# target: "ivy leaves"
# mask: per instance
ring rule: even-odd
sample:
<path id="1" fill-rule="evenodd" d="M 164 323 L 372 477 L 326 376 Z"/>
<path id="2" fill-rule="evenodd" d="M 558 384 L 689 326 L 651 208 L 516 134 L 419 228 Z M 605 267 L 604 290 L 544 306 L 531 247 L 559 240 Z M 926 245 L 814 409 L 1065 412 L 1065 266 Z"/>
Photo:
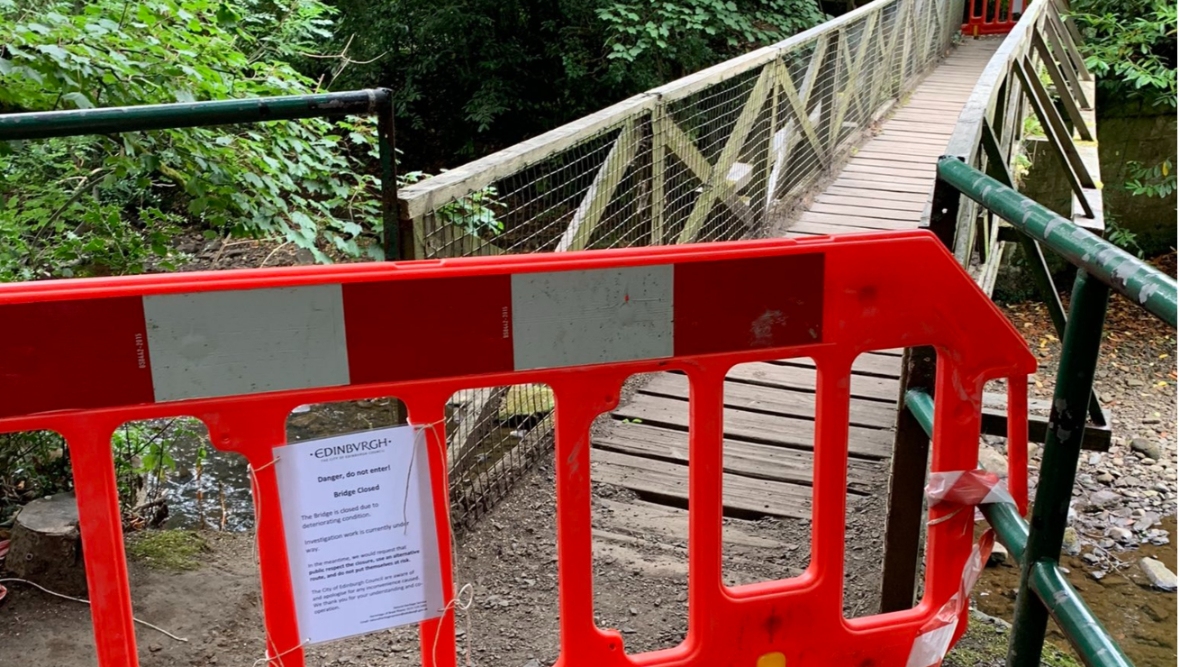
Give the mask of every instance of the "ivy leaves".
<path id="1" fill-rule="evenodd" d="M 167 245 L 156 242 L 182 223 L 222 234 L 282 237 L 327 262 L 323 241 L 344 255 L 377 254 L 379 180 L 365 166 L 376 143 L 375 122 L 365 118 L 339 122 L 311 119 L 244 126 L 171 130 L 19 143 L 0 156 L 0 280 L 141 270 Z M 51 0 L 38 11 L 22 10 L 11 0 L 0 0 L 0 111 L 25 111 L 149 104 L 310 93 L 316 86 L 285 61 L 328 37 L 331 9 L 318 0 L 272 3 L 259 0 L 96 0 L 83 5 Z M 39 214 L 51 212 L 51 225 Z"/>
<path id="2" fill-rule="evenodd" d="M 1143 97 L 1149 104 L 1175 107 L 1177 98 L 1176 54 L 1177 15 L 1175 3 L 1167 0 L 1078 0 L 1073 3 L 1073 18 L 1085 34 L 1086 40 L 1081 44 L 1087 67 L 1099 77 L 1103 86 Z"/>
<path id="3" fill-rule="evenodd" d="M 723 55 L 735 55 L 751 45 L 771 43 L 816 25 L 824 19 L 817 3 L 806 0 L 640 0 L 617 0 L 598 8 L 598 17 L 609 26 L 609 58 L 630 63 L 646 57 L 667 59 L 680 65 L 681 73 L 694 70 Z"/>

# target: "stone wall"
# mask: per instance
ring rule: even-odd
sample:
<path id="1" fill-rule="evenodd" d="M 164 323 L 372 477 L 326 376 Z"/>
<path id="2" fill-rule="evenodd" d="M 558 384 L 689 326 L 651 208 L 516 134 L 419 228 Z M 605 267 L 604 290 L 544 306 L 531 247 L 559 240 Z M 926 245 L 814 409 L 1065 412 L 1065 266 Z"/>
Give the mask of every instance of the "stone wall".
<path id="1" fill-rule="evenodd" d="M 1135 233 L 1139 244 L 1148 256 L 1168 251 L 1177 245 L 1177 205 L 1176 192 L 1166 198 L 1135 196 L 1125 189 L 1125 183 L 1131 176 L 1128 162 L 1136 161 L 1144 165 L 1155 165 L 1170 157 L 1174 167 L 1180 167 L 1177 161 L 1177 123 L 1175 109 L 1144 108 L 1141 102 L 1100 99 L 1098 109 L 1099 156 L 1102 174 L 1104 209 L 1106 218 Z M 1070 204 L 1070 187 L 1061 163 L 1047 140 L 1028 141 L 1028 151 L 1032 165 L 1021 186 L 1021 191 L 1042 204 L 1064 215 L 1068 215 Z"/>

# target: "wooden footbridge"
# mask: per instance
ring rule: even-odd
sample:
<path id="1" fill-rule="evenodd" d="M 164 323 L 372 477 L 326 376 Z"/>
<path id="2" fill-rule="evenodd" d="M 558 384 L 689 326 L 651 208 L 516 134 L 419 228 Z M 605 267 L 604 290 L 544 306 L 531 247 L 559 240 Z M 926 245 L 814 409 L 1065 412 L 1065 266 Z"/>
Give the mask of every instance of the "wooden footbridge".
<path id="1" fill-rule="evenodd" d="M 1074 46 L 1078 36 L 1054 0 L 1036 0 L 1019 16 L 999 16 L 997 4 L 966 10 L 961 0 L 878 0 L 806 32 L 635 97 L 498 153 L 401 190 L 401 243 L 424 258 L 605 248 L 771 236 L 796 238 L 922 228 L 934 230 L 989 292 L 1009 234 L 997 218 L 935 183 L 939 156 L 953 155 L 1008 184 L 1014 182 L 1029 127 L 1055 146 L 1074 184 L 1074 221 L 1097 231 L 1102 226 L 1091 78 Z M 729 516 L 810 517 L 816 374 L 807 358 L 736 366 L 725 383 L 724 503 Z M 882 350 L 862 355 L 855 363 L 851 403 L 849 494 L 866 495 L 891 487 L 886 569 L 914 572 L 926 459 L 926 437 L 898 407 L 904 389 L 928 385 L 933 362 L 929 351 Z M 667 373 L 642 380 L 593 435 L 593 480 L 632 490 L 645 500 L 683 508 L 688 503 L 688 387 L 684 376 Z M 506 393 L 488 388 L 457 399 L 460 426 L 451 444 L 455 471 L 472 452 L 481 452 Z M 460 512 L 543 444 L 547 421 L 501 455 L 499 465 L 458 479 L 457 508 Z M 984 431 L 1004 434 L 1003 397 L 990 397 Z M 1098 409 L 1086 443 L 1101 448 L 1110 436 Z M 894 576 L 898 589 L 896 606 L 913 596 L 906 576 Z M 1041 250 L 1029 241 L 1024 249 L 1036 262 Z M 1045 429 L 1034 410 L 1033 435 Z M 534 411 L 517 404 L 512 413 Z"/>

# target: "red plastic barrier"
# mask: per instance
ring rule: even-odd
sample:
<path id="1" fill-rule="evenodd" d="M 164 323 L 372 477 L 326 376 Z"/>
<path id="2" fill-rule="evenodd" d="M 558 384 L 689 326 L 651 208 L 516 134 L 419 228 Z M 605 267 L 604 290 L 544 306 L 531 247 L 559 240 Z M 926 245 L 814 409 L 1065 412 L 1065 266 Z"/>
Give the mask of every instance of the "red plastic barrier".
<path id="1" fill-rule="evenodd" d="M 463 388 L 545 382 L 555 392 L 561 667 L 670 666 L 787 665 L 905 665 L 919 631 L 960 589 L 972 543 L 972 512 L 936 509 L 929 532 L 924 598 L 915 609 L 853 620 L 843 618 L 842 603 L 851 365 L 865 351 L 932 344 L 938 351 L 932 470 L 971 470 L 977 465 L 983 383 L 1001 377 L 1020 384 L 1037 366 L 1024 341 L 932 235 L 904 233 L 408 263 L 310 267 L 0 285 L 0 431 L 53 428 L 67 438 L 72 456 L 100 666 L 133 667 L 137 661 L 110 437 L 123 422 L 188 414 L 204 421 L 217 448 L 243 454 L 256 471 L 255 500 L 266 632 L 272 665 L 303 665 L 271 448 L 284 444 L 286 417 L 298 405 L 396 395 L 407 404 L 411 424 L 442 423 L 447 398 Z M 628 655 L 621 635 L 593 622 L 589 428 L 595 417 L 615 406 L 623 382 L 633 374 L 679 369 L 690 381 L 689 631 L 682 644 L 669 650 Z M 727 588 L 721 579 L 722 381 L 733 364 L 798 356 L 814 358 L 818 374 L 811 558 L 806 573 L 791 579 Z M 441 429 L 426 429 L 444 591 L 452 591 L 446 447 Z M 453 611 L 421 625 L 422 661 L 429 667 L 455 667 Z"/>
<path id="2" fill-rule="evenodd" d="M 1009 33 L 1018 21 L 1023 9 L 1023 3 L 1028 0 L 968 0 L 969 15 L 967 21 L 962 27 L 962 34 L 977 37 L 983 35 L 999 35 Z"/>

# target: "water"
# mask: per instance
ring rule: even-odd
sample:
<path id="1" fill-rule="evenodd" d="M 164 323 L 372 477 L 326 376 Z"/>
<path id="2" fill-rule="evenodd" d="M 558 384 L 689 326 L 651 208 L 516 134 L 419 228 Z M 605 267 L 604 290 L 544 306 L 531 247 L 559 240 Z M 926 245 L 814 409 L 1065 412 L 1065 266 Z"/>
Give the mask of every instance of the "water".
<path id="1" fill-rule="evenodd" d="M 201 527 L 229 531 L 247 531 L 254 527 L 254 513 L 248 466 L 245 458 L 233 452 L 223 452 L 212 447 L 205 426 L 197 420 L 186 420 L 189 429 L 171 429 L 175 436 L 170 436 L 169 451 L 176 463 L 176 468 L 159 487 L 149 489 L 167 500 L 169 513 L 167 527 L 193 529 Z M 292 414 L 287 420 L 288 441 L 298 441 L 396 425 L 395 405 L 392 399 L 372 400 L 314 405 L 305 411 Z M 198 456 L 203 446 L 206 456 L 198 474 Z M 165 422 L 151 422 L 151 428 L 162 429 Z"/>

